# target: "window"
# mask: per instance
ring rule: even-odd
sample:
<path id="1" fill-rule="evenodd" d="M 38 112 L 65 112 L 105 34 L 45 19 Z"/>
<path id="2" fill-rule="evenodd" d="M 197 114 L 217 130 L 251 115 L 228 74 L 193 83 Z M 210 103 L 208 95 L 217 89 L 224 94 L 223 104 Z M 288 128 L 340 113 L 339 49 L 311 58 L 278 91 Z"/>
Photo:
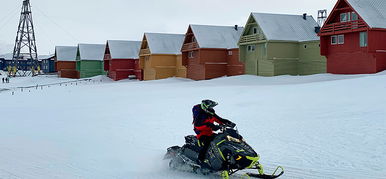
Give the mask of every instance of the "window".
<path id="1" fill-rule="evenodd" d="M 194 58 L 194 51 L 190 51 L 189 53 L 188 51 L 188 58 L 191 58 L 189 59 Z"/>
<path id="2" fill-rule="evenodd" d="M 354 12 L 352 12 L 351 15 L 351 20 L 354 21 L 358 20 L 359 19 L 357 14 Z"/>
<path id="3" fill-rule="evenodd" d="M 255 45 L 248 45 L 247 50 L 248 51 L 250 52 L 255 51 L 256 47 Z"/>
<path id="4" fill-rule="evenodd" d="M 196 40 L 194 36 L 192 38 L 192 43 L 196 42 Z"/>
<path id="5" fill-rule="evenodd" d="M 344 44 L 344 35 L 338 35 L 338 44 Z"/>
<path id="6" fill-rule="evenodd" d="M 346 13 L 341 13 L 340 16 L 340 22 L 348 22 L 349 20 L 348 14 Z"/>
<path id="7" fill-rule="evenodd" d="M 255 26 L 253 29 L 253 34 L 257 34 L 257 28 Z"/>
<path id="8" fill-rule="evenodd" d="M 233 52 L 232 51 L 228 51 L 228 55 L 231 56 L 233 55 Z"/>
<path id="9" fill-rule="evenodd" d="M 360 32 L 360 47 L 367 47 L 368 45 L 368 33 L 366 32 Z"/>
<path id="10" fill-rule="evenodd" d="M 359 19 L 358 14 L 355 13 L 357 12 L 349 12 L 345 13 L 341 13 L 340 16 L 340 22 L 344 22 L 355 21 Z"/>
<path id="11" fill-rule="evenodd" d="M 331 36 L 331 44 L 333 45 L 337 44 L 337 36 L 335 35 L 336 36 Z"/>
<path id="12" fill-rule="evenodd" d="M 351 12 L 348 12 L 347 15 L 347 22 L 351 21 Z"/>

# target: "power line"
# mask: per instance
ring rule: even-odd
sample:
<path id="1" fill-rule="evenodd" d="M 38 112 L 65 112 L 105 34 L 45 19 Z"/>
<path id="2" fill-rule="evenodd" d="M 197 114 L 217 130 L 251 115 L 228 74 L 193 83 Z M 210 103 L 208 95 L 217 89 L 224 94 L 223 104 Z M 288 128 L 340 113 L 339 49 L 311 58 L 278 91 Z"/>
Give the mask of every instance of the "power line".
<path id="1" fill-rule="evenodd" d="M 14 15 L 14 13 L 18 11 L 15 11 L 19 8 L 17 7 L 16 7 L 10 11 L 6 13 L 8 15 L 5 15 L 1 20 L 0 18 L 0 22 L 1 22 L 7 18 L 8 18 L 9 15 Z"/>
<path id="2" fill-rule="evenodd" d="M 12 19 L 17 15 L 17 9 L 19 8 L 14 8 L 14 9 L 0 20 L 0 22 L 3 21 L 3 23 L 1 23 L 0 28 L 0 33 L 2 29 L 7 26 Z"/>
<path id="3" fill-rule="evenodd" d="M 74 36 L 68 31 L 63 27 L 62 26 L 58 24 L 47 15 L 41 10 L 39 8 L 35 7 L 33 7 L 37 9 L 39 13 L 40 13 L 55 25 L 64 32 L 70 37 L 74 40 L 77 41 L 79 41 L 79 39 L 78 39 Z"/>

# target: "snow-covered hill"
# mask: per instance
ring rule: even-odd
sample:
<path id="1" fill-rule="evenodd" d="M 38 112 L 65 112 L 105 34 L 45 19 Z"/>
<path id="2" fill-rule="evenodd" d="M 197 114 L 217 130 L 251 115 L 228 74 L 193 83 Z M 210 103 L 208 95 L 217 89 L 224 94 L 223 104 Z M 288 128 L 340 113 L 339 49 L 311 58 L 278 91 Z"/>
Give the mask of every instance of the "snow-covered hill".
<path id="1" fill-rule="evenodd" d="M 91 82 L 71 83 L 64 85 L 53 85 L 22 91 L 16 87 L 23 87 L 43 84 L 47 85 L 68 80 L 51 77 L 24 78 L 12 79 L 10 84 L 0 84 L 0 89 L 11 89 L 0 93 L 0 178 L 48 178 L 84 178 L 88 179 L 109 178 L 200 178 L 204 177 L 168 170 L 167 161 L 161 160 L 167 147 L 185 142 L 183 136 L 193 133 L 191 107 L 206 98 L 217 100 L 220 104 L 216 109 L 218 114 L 237 123 L 239 131 L 261 156 L 261 162 L 269 172 L 275 165 L 282 165 L 286 171 L 282 179 L 315 178 L 385 178 L 386 166 L 386 74 L 381 73 L 374 75 L 353 75 L 349 76 L 324 74 L 308 76 L 259 77 L 246 75 L 199 82 L 176 78 L 154 81 L 140 82 L 127 80 L 118 82 L 113 82 L 103 77 L 96 77 Z"/>

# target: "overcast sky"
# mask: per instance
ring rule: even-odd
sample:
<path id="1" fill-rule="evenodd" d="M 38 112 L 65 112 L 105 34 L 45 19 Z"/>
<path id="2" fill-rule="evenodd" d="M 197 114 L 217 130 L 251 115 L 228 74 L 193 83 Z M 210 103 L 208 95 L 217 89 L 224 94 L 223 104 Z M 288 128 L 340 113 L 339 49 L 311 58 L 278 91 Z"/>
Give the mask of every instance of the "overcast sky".
<path id="1" fill-rule="evenodd" d="M 141 40 L 144 32 L 181 33 L 185 33 L 189 24 L 222 25 L 237 25 L 244 26 L 249 15 L 252 12 L 278 13 L 285 14 L 299 14 L 307 13 L 313 15 L 316 20 L 318 9 L 326 9 L 330 12 L 337 0 L 30 0 L 31 2 L 39 55 L 53 53 L 55 45 L 76 45 L 79 43 L 104 43 L 108 40 Z M 0 54 L 8 53 L 12 52 L 22 4 L 22 0 L 1 0 L 0 5 Z"/>

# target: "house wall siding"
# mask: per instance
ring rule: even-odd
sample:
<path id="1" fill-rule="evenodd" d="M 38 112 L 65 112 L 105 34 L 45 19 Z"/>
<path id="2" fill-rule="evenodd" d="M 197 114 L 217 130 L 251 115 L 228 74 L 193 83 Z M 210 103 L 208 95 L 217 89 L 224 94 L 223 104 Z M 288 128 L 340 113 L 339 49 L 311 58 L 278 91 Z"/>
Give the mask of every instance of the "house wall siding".
<path id="1" fill-rule="evenodd" d="M 56 67 L 58 72 L 58 76 L 61 78 L 70 78 L 74 79 L 78 78 L 78 73 L 76 69 L 76 62 L 74 61 L 57 61 L 56 63 Z"/>
<path id="2" fill-rule="evenodd" d="M 255 44 L 256 46 L 256 51 L 248 51 L 247 46 L 248 45 L 241 45 L 239 49 L 240 57 L 240 61 L 244 63 L 245 64 L 245 68 L 244 70 L 245 74 L 256 75 L 258 75 L 258 55 L 263 53 L 258 53 L 257 50 L 265 50 L 265 44 Z"/>
<path id="3" fill-rule="evenodd" d="M 229 55 L 228 53 L 227 63 L 228 61 L 227 68 L 227 73 L 226 71 L 227 76 L 235 76 L 244 74 L 245 68 L 245 67 L 244 63 L 240 61 L 239 54 L 239 49 L 230 49 L 232 50 L 228 50 L 228 52 L 231 51 L 232 55 Z"/>
<path id="4" fill-rule="evenodd" d="M 181 55 L 160 55 L 152 54 L 154 55 L 149 55 L 147 59 L 145 57 L 141 57 L 140 63 L 142 63 L 144 80 L 154 80 L 167 78 L 172 77 L 186 77 L 186 71 L 185 67 L 182 66 L 182 62 Z"/>
<path id="5" fill-rule="evenodd" d="M 326 57 L 328 58 L 327 62 L 327 71 L 328 73 L 339 74 L 356 74 L 361 73 L 365 74 L 372 73 L 376 73 L 376 59 L 373 55 L 366 52 L 360 51 L 356 52 L 348 53 L 332 53 Z"/>
<path id="6" fill-rule="evenodd" d="M 187 69 L 182 63 L 182 55 L 178 55 L 176 59 L 177 59 L 176 64 L 176 77 L 182 78 L 186 78 L 187 76 Z"/>
<path id="7" fill-rule="evenodd" d="M 224 76 L 229 76 L 240 75 L 244 73 L 244 64 L 239 61 L 239 49 L 233 49 L 229 50 L 225 49 L 199 49 L 194 51 L 194 58 L 189 58 L 188 55 L 189 52 L 183 52 L 183 64 L 187 66 L 187 77 L 194 80 L 204 80 L 216 78 Z M 229 51 L 231 51 L 233 55 L 229 55 Z"/>
<path id="8" fill-rule="evenodd" d="M 205 80 L 206 73 L 204 64 L 200 63 L 199 52 L 200 51 L 196 51 L 196 55 L 197 54 L 194 58 L 188 58 L 187 56 L 187 52 L 182 53 L 184 54 L 183 56 L 184 57 L 186 62 L 185 61 L 187 68 L 187 78 L 189 78 L 195 80 Z M 184 56 L 185 54 L 186 55 L 185 58 Z"/>
<path id="9" fill-rule="evenodd" d="M 76 62 L 74 61 L 59 61 L 55 64 L 57 65 L 57 70 L 60 71 L 64 69 L 71 69 L 75 70 L 76 68 Z"/>
<path id="10" fill-rule="evenodd" d="M 345 40 L 344 44 L 340 44 L 334 45 L 331 44 L 331 36 L 326 36 L 320 37 L 324 40 L 322 42 L 327 48 L 321 51 L 327 58 L 327 72 L 335 74 L 363 74 L 376 73 L 382 71 L 386 69 L 386 59 L 385 55 L 386 45 L 386 32 L 369 30 L 368 33 L 368 47 L 360 47 L 360 32 L 349 33 L 345 33 Z"/>
<path id="11" fill-rule="evenodd" d="M 245 58 L 240 60 L 245 62 L 245 73 L 247 74 L 263 76 L 290 75 L 305 75 L 321 73 L 326 73 L 326 61 L 325 57 L 321 56 L 320 53 L 319 41 L 296 42 L 274 41 L 270 41 L 266 42 L 260 42 L 252 45 L 256 45 L 256 51 L 247 51 L 247 45 L 240 45 L 240 56 L 244 56 Z"/>
<path id="12" fill-rule="evenodd" d="M 386 30 L 382 31 L 378 30 L 372 30 L 368 32 L 368 42 L 369 52 L 376 52 L 378 50 L 386 50 Z"/>
<path id="13" fill-rule="evenodd" d="M 301 75 L 309 75 L 313 74 L 326 73 L 327 71 L 327 65 L 326 58 L 323 56 L 319 55 L 320 47 L 319 48 L 320 42 L 321 41 L 309 41 L 307 42 L 301 42 L 299 46 L 299 55 L 298 70 L 298 74 Z"/>
<path id="14" fill-rule="evenodd" d="M 80 60 L 82 61 L 77 61 L 76 66 L 79 73 L 79 78 L 87 78 L 100 75 L 104 75 L 106 74 L 104 70 L 104 65 L 103 61 L 85 60 Z"/>
<path id="15" fill-rule="evenodd" d="M 227 75 L 227 64 L 228 57 L 227 50 L 225 49 L 200 49 L 199 58 L 201 60 L 199 60 L 201 64 L 205 65 L 200 67 L 204 67 L 205 75 L 205 80 L 210 79 L 221 77 Z"/>
<path id="16" fill-rule="evenodd" d="M 106 62 L 110 63 L 108 65 L 108 77 L 109 77 L 115 81 L 126 79 L 131 75 L 135 75 L 135 59 L 113 59 Z"/>

